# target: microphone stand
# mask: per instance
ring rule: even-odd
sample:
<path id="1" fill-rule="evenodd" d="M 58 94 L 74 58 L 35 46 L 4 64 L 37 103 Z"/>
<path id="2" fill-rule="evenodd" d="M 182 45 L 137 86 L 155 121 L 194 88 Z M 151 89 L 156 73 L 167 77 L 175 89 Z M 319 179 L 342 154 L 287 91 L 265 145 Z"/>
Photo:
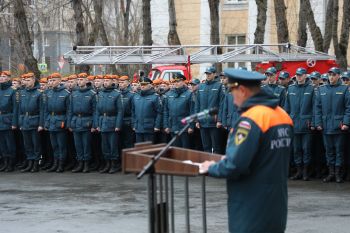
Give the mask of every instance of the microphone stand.
<path id="1" fill-rule="evenodd" d="M 178 132 L 176 134 L 171 140 L 157 155 L 153 156 L 151 160 L 146 164 L 141 172 L 137 175 L 137 179 L 141 179 L 145 174 L 149 174 L 148 186 L 149 206 L 149 232 L 152 233 L 158 232 L 161 233 L 163 229 L 158 229 L 158 223 L 157 225 L 158 220 L 156 220 L 157 207 L 156 206 L 156 190 L 155 169 L 155 165 L 160 158 L 161 157 L 167 152 L 172 144 L 189 128 L 191 123 L 198 119 L 190 119 L 192 120 L 188 123 Z"/>

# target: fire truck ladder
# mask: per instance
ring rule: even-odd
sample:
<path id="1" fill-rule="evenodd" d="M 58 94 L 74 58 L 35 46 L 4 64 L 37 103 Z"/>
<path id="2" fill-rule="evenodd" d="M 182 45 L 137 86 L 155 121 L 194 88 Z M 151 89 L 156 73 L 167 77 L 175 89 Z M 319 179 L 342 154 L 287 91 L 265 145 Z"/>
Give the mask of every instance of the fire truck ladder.
<path id="1" fill-rule="evenodd" d="M 79 65 L 136 64 L 185 64 L 189 62 L 193 64 L 231 62 L 242 62 L 297 61 L 303 60 L 312 62 L 313 61 L 335 59 L 335 57 L 324 53 L 315 51 L 302 47 L 287 43 L 285 44 L 270 44 L 234 45 L 189 45 L 167 46 L 77 46 L 72 50 L 64 54 L 64 57 L 70 64 Z"/>

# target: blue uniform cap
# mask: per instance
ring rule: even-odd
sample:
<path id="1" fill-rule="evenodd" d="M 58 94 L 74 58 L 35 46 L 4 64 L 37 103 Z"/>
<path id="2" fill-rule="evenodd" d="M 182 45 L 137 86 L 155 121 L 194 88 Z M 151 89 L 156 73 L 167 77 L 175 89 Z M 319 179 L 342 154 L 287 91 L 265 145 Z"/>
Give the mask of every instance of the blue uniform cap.
<path id="1" fill-rule="evenodd" d="M 260 81 L 265 79 L 266 77 L 260 73 L 253 71 L 249 71 L 241 69 L 229 68 L 228 68 L 224 70 L 225 76 L 227 76 L 230 83 L 237 83 L 237 85 L 241 82 L 260 82 Z"/>
<path id="2" fill-rule="evenodd" d="M 212 66 L 211 67 L 207 67 L 206 71 L 204 72 L 209 74 L 216 73 L 216 68 Z"/>
<path id="3" fill-rule="evenodd" d="M 301 67 L 302 68 L 298 68 L 296 71 L 296 75 L 302 75 L 307 74 L 307 73 L 306 69 Z"/>
<path id="4" fill-rule="evenodd" d="M 341 70 L 337 67 L 333 67 L 329 69 L 328 73 L 330 73 L 341 74 Z"/>
<path id="5" fill-rule="evenodd" d="M 174 78 L 173 77 L 174 81 L 182 81 L 186 80 L 186 78 L 183 74 L 179 73 L 175 73 Z"/>
<path id="6" fill-rule="evenodd" d="M 281 71 L 279 74 L 278 78 L 281 79 L 286 79 L 290 77 L 290 76 L 289 72 L 285 71 Z"/>
<path id="7" fill-rule="evenodd" d="M 274 67 L 269 67 L 265 72 L 265 74 L 276 74 L 277 72 L 276 68 Z"/>
<path id="8" fill-rule="evenodd" d="M 149 78 L 147 77 L 144 77 L 140 78 L 139 82 L 142 86 L 143 83 L 144 85 L 147 84 L 151 84 L 152 82 L 153 81 Z"/>
<path id="9" fill-rule="evenodd" d="M 191 84 L 195 85 L 199 85 L 200 84 L 200 80 L 198 79 L 192 79 L 190 83 Z"/>
<path id="10" fill-rule="evenodd" d="M 342 79 L 350 79 L 350 72 L 348 71 L 346 71 L 341 74 Z"/>
<path id="11" fill-rule="evenodd" d="M 329 78 L 327 73 L 323 74 L 321 76 L 322 81 L 323 80 L 328 80 L 328 78 Z"/>
<path id="12" fill-rule="evenodd" d="M 321 74 L 319 72 L 315 71 L 311 73 L 310 76 L 311 79 L 320 79 L 321 78 Z"/>
<path id="13" fill-rule="evenodd" d="M 238 69 L 247 70 L 247 68 L 242 66 L 238 67 Z"/>

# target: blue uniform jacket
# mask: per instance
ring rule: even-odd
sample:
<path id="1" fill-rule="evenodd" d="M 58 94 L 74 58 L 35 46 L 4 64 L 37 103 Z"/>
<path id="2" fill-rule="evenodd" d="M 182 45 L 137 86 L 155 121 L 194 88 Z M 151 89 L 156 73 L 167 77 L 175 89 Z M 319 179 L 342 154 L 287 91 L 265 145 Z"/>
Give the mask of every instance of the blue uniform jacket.
<path id="1" fill-rule="evenodd" d="M 290 85 L 288 88 L 286 100 L 284 108 L 288 114 L 289 114 L 293 121 L 294 127 L 294 133 L 298 134 L 301 133 L 310 133 L 310 127 L 314 125 L 313 119 L 315 102 L 315 95 L 314 88 L 311 84 L 307 82 L 307 83 L 301 85 L 297 84 Z"/>
<path id="2" fill-rule="evenodd" d="M 120 92 L 113 88 L 107 88 L 99 91 L 97 98 L 95 121 L 97 125 L 96 127 L 100 128 L 100 132 L 113 132 L 117 128 L 121 129 L 123 116 L 123 109 Z"/>
<path id="3" fill-rule="evenodd" d="M 186 87 L 169 91 L 164 100 L 164 104 L 163 108 L 164 112 L 164 128 L 170 128 L 170 132 L 176 132 L 181 130 L 185 126 L 181 122 L 182 119 L 191 114 L 192 102 L 192 94 L 190 90 Z M 194 124 L 191 124 L 190 128 L 194 128 Z"/>
<path id="4" fill-rule="evenodd" d="M 120 91 L 121 96 L 121 100 L 123 108 L 123 125 L 126 126 L 133 127 L 132 124 L 132 101 L 135 94 L 136 93 L 131 92 L 131 88 L 130 85 L 127 89 L 123 90 Z"/>
<path id="5" fill-rule="evenodd" d="M 44 126 L 44 100 L 42 95 L 42 91 L 39 89 L 39 85 L 37 83 L 33 88 L 29 89 L 25 88 L 20 91 L 19 106 L 19 126 L 21 130 L 32 130 L 36 129 L 40 126 Z"/>
<path id="6" fill-rule="evenodd" d="M 204 83 L 200 84 L 198 89 L 197 91 L 197 95 L 195 107 L 195 112 L 198 113 L 204 110 L 216 107 L 220 110 L 222 107 L 223 100 L 224 98 L 224 94 L 222 86 L 222 85 L 217 77 L 215 79 L 211 81 L 207 81 Z M 213 118 L 214 117 L 210 117 L 199 121 L 201 127 L 205 128 L 216 127 L 216 125 L 217 119 Z"/>
<path id="7" fill-rule="evenodd" d="M 266 85 L 262 85 L 261 88 L 266 91 L 271 91 L 273 95 L 279 98 L 279 106 L 283 107 L 285 104 L 286 92 L 286 88 L 280 85 L 276 84 L 264 84 Z"/>
<path id="8" fill-rule="evenodd" d="M 319 87 L 318 91 L 316 107 L 315 123 L 316 127 L 320 125 L 323 129 L 323 133 L 328 134 L 338 134 L 342 133 L 341 128 L 342 124 L 350 126 L 350 96 L 348 86 L 340 84 L 342 83 L 339 80 L 338 84 L 334 85 L 327 84 Z"/>
<path id="9" fill-rule="evenodd" d="M 159 95 L 155 93 L 156 92 L 152 89 L 145 91 L 141 91 L 134 96 L 133 100 L 132 111 L 132 115 L 133 125 L 136 133 L 153 133 L 155 128 L 160 129 L 161 123 L 161 105 Z"/>
<path id="10" fill-rule="evenodd" d="M 62 86 L 58 86 L 57 88 L 50 89 L 43 94 L 45 99 L 46 99 L 44 109 L 45 124 L 45 128 L 50 131 L 64 131 L 67 127 L 67 122 L 69 122 L 70 113 L 69 112 L 70 92 Z"/>
<path id="11" fill-rule="evenodd" d="M 234 126 L 229 135 L 225 158 L 217 163 L 209 167 L 209 176 L 227 178 L 228 203 L 229 231 L 236 233 L 246 233 L 250 232 L 259 233 L 277 233 L 284 232 L 286 227 L 288 194 L 287 189 L 288 169 L 289 157 L 293 132 L 292 121 L 288 115 L 282 108 L 278 106 L 279 100 L 270 94 L 263 91 L 248 99 L 241 107 L 242 114 Z"/>
<path id="12" fill-rule="evenodd" d="M 71 119 L 68 125 L 69 128 L 72 128 L 73 131 L 81 132 L 86 131 L 90 131 L 95 124 L 93 121 L 94 120 L 96 105 L 96 93 L 91 87 L 87 87 L 82 89 L 78 88 L 73 91 L 71 95 L 70 106 Z"/>
<path id="13" fill-rule="evenodd" d="M 234 104 L 234 102 L 233 95 L 229 92 L 228 91 L 225 95 L 222 107 L 222 109 L 220 112 L 218 118 L 220 122 L 221 120 L 222 125 L 228 129 L 231 129 L 236 120 L 239 118 L 239 114 L 238 113 L 237 108 Z"/>
<path id="14" fill-rule="evenodd" d="M 18 111 L 19 93 L 11 87 L 12 83 L 11 82 L 7 82 L 7 83 L 0 84 L 0 130 L 10 130 L 13 126 L 17 127 L 18 123 Z"/>

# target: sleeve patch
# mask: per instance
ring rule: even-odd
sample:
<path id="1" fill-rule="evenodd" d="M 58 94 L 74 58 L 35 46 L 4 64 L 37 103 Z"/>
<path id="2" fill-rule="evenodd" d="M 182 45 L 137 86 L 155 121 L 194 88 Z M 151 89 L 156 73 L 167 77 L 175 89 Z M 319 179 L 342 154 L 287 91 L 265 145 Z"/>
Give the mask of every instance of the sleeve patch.
<path id="1" fill-rule="evenodd" d="M 236 133 L 235 136 L 235 144 L 238 145 L 239 145 L 245 141 L 248 136 L 249 132 L 249 130 L 245 128 L 238 128 Z"/>
<path id="2" fill-rule="evenodd" d="M 243 128 L 249 130 L 251 129 L 251 124 L 247 121 L 241 121 L 238 126 L 238 128 Z"/>

